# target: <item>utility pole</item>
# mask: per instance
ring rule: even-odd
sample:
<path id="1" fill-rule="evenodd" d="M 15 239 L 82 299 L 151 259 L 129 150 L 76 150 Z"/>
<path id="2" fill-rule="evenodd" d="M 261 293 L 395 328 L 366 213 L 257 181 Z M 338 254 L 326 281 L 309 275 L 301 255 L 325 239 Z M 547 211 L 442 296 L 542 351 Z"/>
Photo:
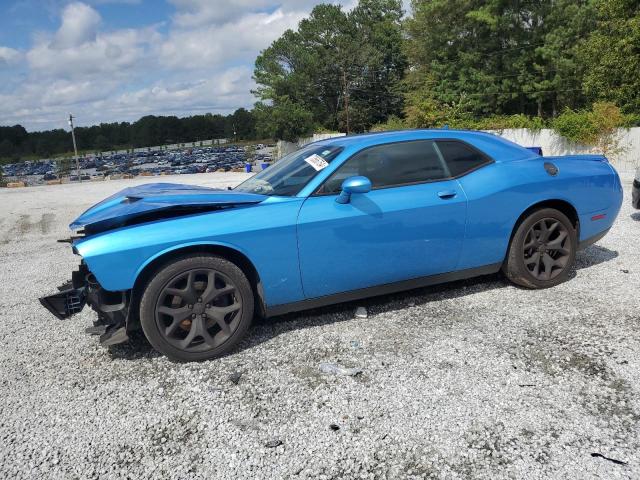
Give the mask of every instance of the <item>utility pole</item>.
<path id="1" fill-rule="evenodd" d="M 347 88 L 346 74 L 346 70 L 343 70 L 343 90 L 345 103 L 346 117 L 346 132 L 348 136 L 350 132 L 349 117 L 349 96 Z"/>
<path id="2" fill-rule="evenodd" d="M 74 130 L 73 119 L 74 118 L 70 112 L 69 117 L 69 123 L 71 130 L 73 144 L 75 157 L 78 180 L 80 182 L 82 181 L 80 172 L 79 159 L 78 155 L 76 142 Z"/>

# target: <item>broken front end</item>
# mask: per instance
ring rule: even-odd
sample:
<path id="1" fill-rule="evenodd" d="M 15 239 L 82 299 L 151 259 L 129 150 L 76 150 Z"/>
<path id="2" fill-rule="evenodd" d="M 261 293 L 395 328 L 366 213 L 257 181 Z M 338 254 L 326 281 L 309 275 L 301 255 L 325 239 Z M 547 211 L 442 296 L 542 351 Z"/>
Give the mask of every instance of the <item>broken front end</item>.
<path id="1" fill-rule="evenodd" d="M 80 312 L 87 303 L 99 316 L 92 327 L 87 328 L 87 333 L 100 335 L 100 344 L 107 346 L 128 341 L 127 328 L 130 312 L 130 292 L 126 291 L 118 292 L 108 291 L 102 288 L 83 260 L 77 271 L 72 272 L 72 279 L 58 288 L 59 292 L 39 299 L 41 304 L 59 319 L 66 319 Z"/>
<path id="2" fill-rule="evenodd" d="M 87 250 L 87 244 L 96 239 L 91 253 L 95 256 L 111 255 L 118 257 L 130 255 L 133 244 L 140 239 L 135 232 L 126 228 L 148 223 L 233 208 L 237 206 L 257 204 L 266 199 L 264 195 L 196 186 L 164 183 L 132 186 L 114 194 L 85 211 L 68 227 L 77 234 L 60 242 L 71 243 L 75 254 L 82 255 L 82 244 Z M 80 312 L 86 304 L 98 313 L 98 319 L 87 332 L 100 335 L 102 345 L 112 345 L 128 340 L 128 331 L 139 328 L 138 303 L 132 301 L 132 290 L 107 290 L 101 286 L 94 273 L 105 282 L 103 275 L 117 276 L 121 271 L 111 271 L 109 265 L 103 265 L 103 271 L 92 273 L 88 267 L 92 262 L 85 256 L 78 270 L 73 272 L 71 281 L 59 288 L 59 292 L 39 299 L 43 306 L 59 319 L 65 319 Z M 138 241 L 138 246 L 153 247 L 160 250 L 173 243 L 176 236 L 174 229 L 170 227 L 163 231 L 164 244 L 160 246 Z M 111 242 L 103 235 L 113 231 L 122 233 L 115 233 L 117 240 Z M 138 264 L 144 263 L 144 258 L 137 257 Z"/>

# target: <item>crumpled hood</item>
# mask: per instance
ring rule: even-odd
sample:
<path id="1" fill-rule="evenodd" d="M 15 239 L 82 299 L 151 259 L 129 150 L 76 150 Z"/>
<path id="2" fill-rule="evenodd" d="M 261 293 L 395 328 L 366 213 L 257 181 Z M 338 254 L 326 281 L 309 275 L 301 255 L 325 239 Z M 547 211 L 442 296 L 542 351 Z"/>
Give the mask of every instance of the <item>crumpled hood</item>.
<path id="1" fill-rule="evenodd" d="M 197 186 L 167 183 L 152 183 L 123 189 L 88 209 L 69 225 L 72 231 L 84 227 L 87 232 L 95 233 L 122 226 L 139 217 L 153 219 L 153 213 L 158 212 L 158 218 L 165 218 L 173 213 L 177 216 L 182 214 L 210 210 L 220 207 L 259 203 L 268 198 L 263 195 Z"/>

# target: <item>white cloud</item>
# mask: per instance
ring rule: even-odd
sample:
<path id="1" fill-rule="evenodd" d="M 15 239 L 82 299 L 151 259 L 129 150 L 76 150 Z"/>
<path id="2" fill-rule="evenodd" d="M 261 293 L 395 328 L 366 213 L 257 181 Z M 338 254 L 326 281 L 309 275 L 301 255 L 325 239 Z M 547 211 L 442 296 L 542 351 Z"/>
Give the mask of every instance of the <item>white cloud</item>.
<path id="1" fill-rule="evenodd" d="M 91 0 L 87 3 L 91 3 L 96 5 L 109 4 L 132 4 L 130 5 L 140 4 L 142 0 Z"/>
<path id="2" fill-rule="evenodd" d="M 294 28 L 319 0 L 169 0 L 176 6 L 176 13 L 164 26 L 148 25 L 133 29 L 110 29 L 98 12 L 101 3 L 136 3 L 140 0 L 88 0 L 60 6 L 60 27 L 54 32 L 33 32 L 33 45 L 24 52 L 0 46 L 0 73 L 13 77 L 0 90 L 0 123 L 5 124 L 20 123 L 29 129 L 63 128 L 66 124 L 66 116 L 71 110 L 77 117 L 79 126 L 103 122 L 133 120 L 147 114 L 182 115 L 209 112 L 229 113 L 240 107 L 250 107 L 255 100 L 250 92 L 255 86 L 252 80 L 253 63 L 258 53 L 289 28 Z M 351 9 L 357 0 L 331 0 Z"/>
<path id="3" fill-rule="evenodd" d="M 60 49 L 80 46 L 95 39 L 101 18 L 97 11 L 83 3 L 78 2 L 67 5 L 64 9 L 62 15 L 62 23 L 59 29 L 56 33 L 50 47 L 56 49 Z"/>
<path id="4" fill-rule="evenodd" d="M 177 12 L 174 17 L 175 25 L 180 28 L 191 28 L 206 25 L 217 25 L 229 22 L 244 16 L 249 12 L 262 13 L 268 13 L 279 9 L 286 11 L 308 12 L 313 6 L 321 2 L 317 0 L 232 0 L 228 1 L 202 0 L 169 0 L 176 6 Z M 336 0 L 326 0 L 326 3 L 346 3 Z"/>
<path id="5" fill-rule="evenodd" d="M 161 47 L 161 61 L 172 68 L 200 68 L 203 64 L 214 65 L 220 65 L 229 60 L 252 62 L 259 51 L 267 46 L 288 28 L 294 28 L 304 15 L 300 12 L 284 12 L 279 9 L 270 14 L 264 13 L 255 13 L 244 15 L 235 21 L 219 25 L 210 25 L 198 28 L 173 31 L 163 43 Z"/>
<path id="6" fill-rule="evenodd" d="M 190 82 L 160 81 L 148 87 L 119 95 L 110 107 L 125 115 L 135 115 L 140 116 L 147 113 L 159 113 L 171 114 L 187 112 L 200 113 L 204 111 L 230 111 L 251 101 L 251 95 L 249 91 L 251 87 L 250 78 L 251 70 L 245 67 L 233 67 L 221 73 L 198 79 Z"/>
<path id="7" fill-rule="evenodd" d="M 12 64 L 17 63 L 21 57 L 21 53 L 17 50 L 8 47 L 0 46 L 0 69 L 4 66 L 8 66 Z"/>
<path id="8" fill-rule="evenodd" d="M 64 48 L 57 47 L 53 48 L 46 40 L 33 47 L 27 54 L 28 61 L 32 69 L 43 75 L 58 78 L 84 78 L 88 75 L 103 74 L 130 76 L 132 70 L 137 73 L 150 59 L 150 51 L 155 43 L 160 41 L 161 37 L 159 33 L 153 29 L 127 29 L 104 34 L 99 33 L 91 40 Z"/>

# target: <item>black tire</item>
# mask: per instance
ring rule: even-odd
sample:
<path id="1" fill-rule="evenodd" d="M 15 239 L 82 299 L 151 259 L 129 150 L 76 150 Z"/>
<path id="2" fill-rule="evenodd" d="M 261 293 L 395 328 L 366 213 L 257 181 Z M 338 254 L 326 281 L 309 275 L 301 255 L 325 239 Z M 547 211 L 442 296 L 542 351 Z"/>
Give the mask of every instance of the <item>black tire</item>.
<path id="1" fill-rule="evenodd" d="M 510 243 L 508 253 L 502 269 L 505 274 L 513 283 L 527 288 L 539 289 L 552 287 L 566 281 L 574 263 L 577 246 L 577 232 L 570 220 L 560 211 L 550 208 L 545 208 L 533 212 L 518 225 Z"/>
<path id="2" fill-rule="evenodd" d="M 195 254 L 176 259 L 160 268 L 145 287 L 140 306 L 140 322 L 146 338 L 156 350 L 174 360 L 183 362 L 208 360 L 228 353 L 244 338 L 253 320 L 254 300 L 252 289 L 245 275 L 234 263 L 218 256 Z"/>

